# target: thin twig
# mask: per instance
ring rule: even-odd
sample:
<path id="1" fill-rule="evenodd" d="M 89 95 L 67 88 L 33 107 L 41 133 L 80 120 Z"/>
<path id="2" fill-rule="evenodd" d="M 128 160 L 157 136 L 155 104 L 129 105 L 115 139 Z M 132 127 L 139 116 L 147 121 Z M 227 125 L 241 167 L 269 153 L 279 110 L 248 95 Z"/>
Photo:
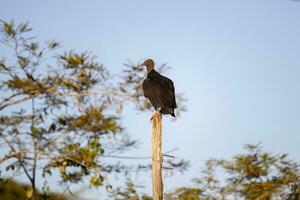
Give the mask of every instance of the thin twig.
<path id="1" fill-rule="evenodd" d="M 5 155 L 1 160 L 0 158 L 0 164 L 5 161 L 11 158 L 17 158 L 23 153 L 19 152 L 14 152 L 9 155 Z"/>
<path id="2" fill-rule="evenodd" d="M 151 159 L 151 156 L 138 157 L 136 156 L 119 156 L 107 155 L 103 155 L 103 157 L 111 158 L 126 159 Z"/>
<path id="3" fill-rule="evenodd" d="M 30 181 L 31 183 L 32 181 L 32 177 L 30 176 L 28 171 L 24 164 L 24 162 L 21 158 L 17 157 L 18 160 L 26 175 Z M 5 141 L 10 148 L 14 153 L 18 153 L 17 152 L 10 142 L 1 134 L 0 133 L 0 137 L 1 135 Z"/>
<path id="4" fill-rule="evenodd" d="M 7 103 L 1 106 L 0 109 L 1 110 L 2 110 L 7 107 L 10 106 L 24 102 L 33 98 L 35 97 L 33 96 L 29 96 L 18 100 L 13 101 L 9 103 Z"/>
<path id="5" fill-rule="evenodd" d="M 31 132 L 33 143 L 34 150 L 33 161 L 32 175 L 32 179 L 33 197 L 35 194 L 35 188 L 36 172 L 37 158 L 38 154 L 37 149 L 37 139 L 35 133 L 33 133 L 35 127 L 34 123 L 35 117 L 35 106 L 34 97 L 32 100 L 32 111 L 31 128 Z"/>

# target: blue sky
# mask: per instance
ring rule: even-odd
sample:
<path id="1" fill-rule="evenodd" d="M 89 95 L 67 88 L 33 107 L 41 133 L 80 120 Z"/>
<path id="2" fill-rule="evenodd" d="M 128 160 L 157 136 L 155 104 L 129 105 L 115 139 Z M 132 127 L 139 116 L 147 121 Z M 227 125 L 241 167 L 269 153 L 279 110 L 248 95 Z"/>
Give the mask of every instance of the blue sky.
<path id="1" fill-rule="evenodd" d="M 241 152 L 243 144 L 262 142 L 267 150 L 277 153 L 289 153 L 292 159 L 300 160 L 300 121 L 300 86 L 299 82 L 300 68 L 300 2 L 285 0 L 251 0 L 246 1 L 234 0 L 187 0 L 143 1 L 139 0 L 107 1 L 101 0 L 87 1 L 53 0 L 49 1 L 28 0 L 24 1 L 1 0 L 0 19 L 19 22 L 29 21 L 34 29 L 33 33 L 42 41 L 54 38 L 63 42 L 63 49 L 87 50 L 92 51 L 105 66 L 114 73 L 118 73 L 124 68 L 123 63 L 127 61 L 140 62 L 147 58 L 153 58 L 158 64 L 167 62 L 173 68 L 166 74 L 174 80 L 176 91 L 184 92 L 189 101 L 187 103 L 188 111 L 174 123 L 167 116 L 164 121 L 164 149 L 180 148 L 174 155 L 191 161 L 192 167 L 184 176 L 179 174 L 165 180 L 165 185 L 167 189 L 190 183 L 190 179 L 196 177 L 204 161 L 213 157 L 222 157 L 229 158 L 234 154 Z M 136 151 L 129 155 L 142 156 L 151 154 L 149 113 L 139 114 L 130 107 L 127 108 L 123 122 L 131 136 L 140 140 L 143 145 Z M 144 184 L 148 184 L 150 175 L 144 178 Z M 1 45 L 0 52 L 3 52 Z M 1 56 L 6 56 L 4 52 Z"/>

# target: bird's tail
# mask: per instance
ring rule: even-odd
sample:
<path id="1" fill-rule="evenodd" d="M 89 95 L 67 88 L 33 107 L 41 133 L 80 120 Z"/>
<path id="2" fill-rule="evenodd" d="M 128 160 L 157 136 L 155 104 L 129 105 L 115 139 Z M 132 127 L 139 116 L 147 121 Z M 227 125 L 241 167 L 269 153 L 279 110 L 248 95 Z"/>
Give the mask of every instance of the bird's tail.
<path id="1" fill-rule="evenodd" d="M 164 107 L 160 109 L 160 113 L 163 114 L 169 114 L 174 117 L 175 117 L 174 108 L 168 108 Z"/>

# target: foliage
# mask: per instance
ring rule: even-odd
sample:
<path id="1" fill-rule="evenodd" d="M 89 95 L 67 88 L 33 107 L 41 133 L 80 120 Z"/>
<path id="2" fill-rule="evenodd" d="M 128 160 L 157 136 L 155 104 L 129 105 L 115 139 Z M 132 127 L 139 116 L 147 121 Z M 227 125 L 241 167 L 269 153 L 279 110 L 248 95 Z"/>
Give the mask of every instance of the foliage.
<path id="1" fill-rule="evenodd" d="M 152 198 L 151 197 L 146 195 L 146 194 L 139 195 L 138 190 L 137 192 L 137 187 L 132 181 L 128 180 L 125 184 L 125 186 L 124 187 L 120 187 L 112 191 L 110 196 L 112 199 L 119 200 L 152 200 Z"/>
<path id="2" fill-rule="evenodd" d="M 1 170 L 5 170 L 7 175 L 24 174 L 30 182 L 34 193 L 36 188 L 37 173 L 40 169 L 45 180 L 55 173 L 60 173 L 60 180 L 67 188 L 69 184 L 87 180 L 93 186 L 110 186 L 105 177 L 109 174 L 114 172 L 118 173 L 149 169 L 149 165 L 143 166 L 128 166 L 119 162 L 115 164 L 103 162 L 103 157 L 113 157 L 137 145 L 135 140 L 131 140 L 126 135 L 120 121 L 123 105 L 129 102 L 134 102 L 136 106 L 140 104 L 142 93 L 137 94 L 138 88 L 133 85 L 141 85 L 143 71 L 136 67 L 131 68 L 131 75 L 124 71 L 121 75 L 121 82 L 116 83 L 105 67 L 97 61 L 95 56 L 88 52 L 78 52 L 72 51 L 60 53 L 59 49 L 62 45 L 58 41 L 49 41 L 44 44 L 37 42 L 35 37 L 28 36 L 31 30 L 27 23 L 21 23 L 17 25 L 13 22 L 7 22 L 1 21 L 0 26 L 1 35 L 0 42 L 12 52 L 12 58 L 8 62 L 5 58 L 0 59 L 0 74 L 1 78 L 0 89 L 0 140 L 3 147 L 6 151 L 0 161 Z M 177 168 L 186 167 L 186 162 L 179 161 L 179 164 L 174 161 Z M 134 79 L 125 86 L 124 78 L 128 79 L 130 75 Z M 140 110 L 150 109 L 149 104 L 143 107 L 139 106 Z M 132 89 L 129 93 L 128 87 Z"/>
<path id="3" fill-rule="evenodd" d="M 89 94 L 97 87 L 102 87 L 108 77 L 108 72 L 102 65 L 94 61 L 94 57 L 87 53 L 64 53 L 56 57 L 58 65 L 54 68 L 49 66 L 46 74 L 43 62 L 48 53 L 59 47 L 59 42 L 50 41 L 43 47 L 31 38 L 26 38 L 26 32 L 31 30 L 27 24 L 14 25 L 14 23 L 3 23 L 1 42 L 12 49 L 16 58 L 16 62 L 9 65 L 3 61 L 0 73 L 5 77 L 1 82 L 2 95 L 1 110 L 14 105 L 10 114 L 1 115 L 0 120 L 1 136 L 10 150 L 5 158 L 16 158 L 15 162 L 11 163 L 6 169 L 23 170 L 31 182 L 33 189 L 35 185 L 36 168 L 41 164 L 44 172 L 42 176 L 51 175 L 51 171 L 58 168 L 63 182 L 76 182 L 85 177 L 90 177 L 90 183 L 96 186 L 101 185 L 103 181 L 103 176 L 100 171 L 101 165 L 98 159 L 105 152 L 99 141 L 101 136 L 105 134 L 121 132 L 121 128 L 116 115 L 106 113 L 109 107 L 105 98 L 98 101 L 92 100 Z M 43 162 L 37 162 L 45 160 L 49 163 Z"/>
<path id="4" fill-rule="evenodd" d="M 245 145 L 246 153 L 234 156 L 231 160 L 217 159 L 211 159 L 207 161 L 205 166 L 202 171 L 200 177 L 193 180 L 196 184 L 194 187 L 183 187 L 175 189 L 170 192 L 165 192 L 164 199 L 169 200 L 228 200 L 232 199 L 259 200 L 270 200 L 274 199 L 287 200 L 299 200 L 300 196 L 300 177 L 299 164 L 292 160 L 288 159 L 287 154 L 274 154 L 264 151 L 259 143 L 258 145 Z M 144 198 L 151 199 L 144 194 L 140 195 L 137 191 L 138 187 L 131 182 L 128 182 L 123 188 L 119 188 L 113 192 L 113 199 L 129 199 L 140 200 Z"/>
<path id="5" fill-rule="evenodd" d="M 0 183 L 0 193 L 1 199 L 8 200 L 16 200 L 29 199 L 32 195 L 32 191 L 30 186 L 18 183 L 14 181 L 10 180 L 2 180 Z M 44 194 L 36 192 L 35 196 L 34 197 L 35 200 L 67 200 L 68 198 L 61 194 L 53 193 Z"/>
<path id="6" fill-rule="evenodd" d="M 247 153 L 234 156 L 232 160 L 214 159 L 207 161 L 206 166 L 203 171 L 203 176 L 194 180 L 199 186 L 201 199 L 242 199 L 250 200 L 255 199 L 298 199 L 300 192 L 300 177 L 299 164 L 296 162 L 288 159 L 287 154 L 272 154 L 263 150 L 260 145 L 246 145 L 245 147 Z M 225 175 L 225 181 L 220 177 Z"/>
<path id="7" fill-rule="evenodd" d="M 179 188 L 175 190 L 175 191 L 168 194 L 167 193 L 165 199 L 168 200 L 199 200 L 199 196 L 201 192 L 202 191 L 198 188 L 194 188 L 182 187 L 184 188 Z"/>

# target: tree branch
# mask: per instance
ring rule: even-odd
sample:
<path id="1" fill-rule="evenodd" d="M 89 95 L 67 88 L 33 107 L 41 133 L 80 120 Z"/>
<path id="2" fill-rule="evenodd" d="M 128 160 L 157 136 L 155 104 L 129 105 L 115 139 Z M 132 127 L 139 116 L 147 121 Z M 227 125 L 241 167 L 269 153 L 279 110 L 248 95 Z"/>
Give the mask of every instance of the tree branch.
<path id="1" fill-rule="evenodd" d="M 9 102 L 5 104 L 0 106 L 0 110 L 2 110 L 7 107 L 21 103 L 31 99 L 35 97 L 36 96 L 27 96 L 29 97 L 24 97 L 24 98 Z"/>
<path id="2" fill-rule="evenodd" d="M 18 161 L 23 169 L 26 175 L 32 184 L 32 177 L 30 176 L 28 171 L 24 164 L 24 162 L 21 158 L 17 157 Z M 9 141 L 1 134 L 0 134 L 6 143 L 13 152 L 14 154 L 18 154 L 18 153 Z"/>

